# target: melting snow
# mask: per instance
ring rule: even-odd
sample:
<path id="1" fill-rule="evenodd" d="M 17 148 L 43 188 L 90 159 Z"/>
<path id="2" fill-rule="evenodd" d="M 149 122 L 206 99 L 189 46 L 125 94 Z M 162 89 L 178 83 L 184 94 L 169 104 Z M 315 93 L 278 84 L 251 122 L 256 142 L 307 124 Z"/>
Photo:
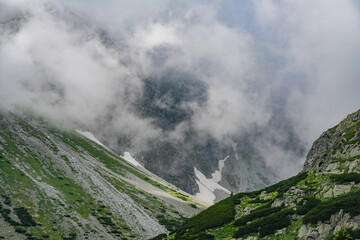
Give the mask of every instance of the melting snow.
<path id="1" fill-rule="evenodd" d="M 216 182 L 217 183 L 219 183 L 221 181 L 222 175 L 221 173 L 223 168 L 225 164 L 225 161 L 231 156 L 227 156 L 225 159 L 219 160 L 218 167 L 219 165 L 219 170 L 216 170 L 212 175 L 212 180 Z"/>
<path id="2" fill-rule="evenodd" d="M 90 132 L 84 132 L 79 130 L 75 130 L 79 133 L 90 140 L 107 149 L 107 150 L 111 150 L 108 148 L 103 144 Z M 135 166 L 141 167 L 143 166 L 139 163 L 133 158 L 129 152 L 124 152 L 124 156 L 121 156 L 123 159 Z"/>
<path id="3" fill-rule="evenodd" d="M 121 156 L 121 157 L 130 163 L 135 166 L 142 167 L 140 163 L 139 163 L 133 158 L 129 152 L 124 152 L 124 156 Z"/>
<path id="4" fill-rule="evenodd" d="M 196 182 L 198 185 L 199 189 L 199 193 L 198 193 L 194 196 L 206 202 L 213 204 L 216 198 L 214 192 L 216 189 L 224 191 L 230 194 L 231 192 L 227 189 L 218 184 L 221 180 L 221 172 L 224 166 L 225 162 L 228 158 L 230 156 L 228 156 L 224 159 L 219 161 L 218 166 L 219 164 L 219 170 L 217 170 L 212 174 L 212 178 L 210 179 L 206 178 L 206 176 L 194 167 L 195 174 L 197 178 Z"/>
<path id="5" fill-rule="evenodd" d="M 106 146 L 101 143 L 91 132 L 85 132 L 78 130 L 76 130 L 77 132 L 90 140 L 105 148 L 109 150 Z"/>

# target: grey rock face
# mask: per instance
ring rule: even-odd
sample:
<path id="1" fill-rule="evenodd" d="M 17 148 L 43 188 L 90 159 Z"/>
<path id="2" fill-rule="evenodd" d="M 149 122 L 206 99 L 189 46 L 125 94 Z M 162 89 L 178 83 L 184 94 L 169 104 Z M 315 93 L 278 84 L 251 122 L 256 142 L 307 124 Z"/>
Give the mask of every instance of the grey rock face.
<path id="1" fill-rule="evenodd" d="M 328 166 L 330 164 L 338 159 L 345 160 L 349 158 L 351 162 L 360 156 L 360 146 L 359 142 L 360 138 L 360 109 L 354 113 L 349 115 L 338 125 L 328 130 L 321 135 L 313 144 L 306 158 L 303 171 L 314 169 L 320 171 L 324 171 Z"/>
<path id="2" fill-rule="evenodd" d="M 351 217 L 349 213 L 344 213 L 342 209 L 339 212 L 331 216 L 331 220 L 325 223 L 320 223 L 315 227 L 310 226 L 310 224 L 302 226 L 299 230 L 298 235 L 299 239 L 324 239 L 330 234 L 336 234 L 339 230 L 344 229 L 351 229 L 355 230 L 360 228 L 360 216 Z"/>

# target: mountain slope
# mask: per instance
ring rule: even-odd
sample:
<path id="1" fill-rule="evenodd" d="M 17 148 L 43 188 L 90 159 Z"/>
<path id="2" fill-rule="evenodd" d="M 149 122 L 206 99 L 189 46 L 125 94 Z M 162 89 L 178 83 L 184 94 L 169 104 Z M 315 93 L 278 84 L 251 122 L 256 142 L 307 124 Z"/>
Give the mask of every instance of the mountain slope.
<path id="1" fill-rule="evenodd" d="M 249 81 L 245 85 L 236 83 L 243 78 L 236 76 L 232 81 L 223 76 L 219 77 L 219 87 L 212 87 L 214 73 L 201 73 L 208 68 L 206 57 L 193 67 L 173 63 L 178 57 L 175 49 L 167 44 L 152 48 L 142 54 L 148 58 L 150 64 L 147 68 L 145 62 L 137 57 L 143 47 L 135 46 L 139 41 L 130 40 L 140 28 L 133 31 L 112 31 L 100 22 L 96 22 L 92 17 L 60 3 L 64 1 L 38 2 L 34 5 L 13 4 L 9 1 L 0 1 L 0 41 L 4 50 L 4 58 L 13 61 L 5 61 L 2 79 L 10 84 L 4 84 L 1 105 L 7 108 L 14 105 L 30 106 L 43 113 L 47 112 L 50 117 L 56 116 L 69 123 L 76 122 L 92 132 L 107 146 L 119 155 L 129 152 L 147 169 L 190 194 L 204 196 L 203 185 L 195 172 L 195 168 L 210 181 L 214 173 L 219 170 L 219 162 L 226 158 L 219 181 L 211 183 L 222 186 L 211 192 L 208 188 L 205 199 L 212 203 L 229 196 L 230 192 L 250 191 L 260 189 L 285 177 L 276 173 L 290 172 L 269 167 L 269 148 L 275 149 L 274 154 L 295 157 L 287 162 L 298 163 L 305 155 L 304 149 L 307 144 L 302 142 L 295 128 L 295 123 L 284 110 L 287 102 L 279 93 L 268 99 L 256 100 L 265 92 Z M 11 87 L 14 94 L 6 92 L 5 87 Z M 297 164 L 291 172 L 300 170 L 301 166 Z M 246 102 L 252 102 L 258 107 L 247 106 Z M 20 71 L 14 66 L 22 66 L 24 72 Z M 29 41 L 28 45 L 21 44 L 24 39 Z M 223 94 L 217 91 L 225 86 Z M 34 34 L 35 28 L 42 34 Z M 152 35 L 144 34 L 145 40 Z M 12 49 L 20 51 L 15 55 Z M 228 95 L 232 91 L 235 96 Z M 256 110 L 259 106 L 261 111 Z"/>
<path id="2" fill-rule="evenodd" d="M 0 118 L 0 237 L 7 239 L 102 239 L 145 239 L 168 231 L 179 225 L 183 219 L 197 213 L 203 206 L 194 198 L 141 167 L 136 167 L 98 143 L 90 133 L 78 132 L 69 130 L 65 131 L 48 123 L 41 119 L 18 113 L 2 113 Z M 126 158 L 131 157 L 128 153 Z"/>
<path id="3" fill-rule="evenodd" d="M 349 116 L 338 125 L 326 131 L 314 143 L 308 155 L 302 172 L 293 177 L 258 191 L 236 194 L 214 205 L 187 221 L 173 233 L 169 239 L 294 239 L 333 239 L 336 235 L 350 236 L 354 239 L 360 239 L 360 110 Z M 160 235 L 157 239 L 163 239 Z M 348 238 L 335 238 L 339 239 L 350 239 Z"/>

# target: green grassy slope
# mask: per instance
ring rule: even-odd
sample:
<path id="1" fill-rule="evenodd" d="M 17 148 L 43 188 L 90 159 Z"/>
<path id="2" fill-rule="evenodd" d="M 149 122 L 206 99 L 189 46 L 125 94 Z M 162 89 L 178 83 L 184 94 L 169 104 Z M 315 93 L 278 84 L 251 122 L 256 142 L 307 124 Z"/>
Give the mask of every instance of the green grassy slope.
<path id="1" fill-rule="evenodd" d="M 187 220 L 175 231 L 168 236 L 159 236 L 158 239 L 293 239 L 306 239 L 310 236 L 314 239 L 347 239 L 338 236 L 350 236 L 354 239 L 360 239 L 360 145 L 359 141 L 360 133 L 360 111 L 349 116 L 337 126 L 325 132 L 321 138 L 327 138 L 327 142 L 322 139 L 322 146 L 326 145 L 327 149 L 311 149 L 310 167 L 298 175 L 258 191 L 237 194 L 226 199 L 205 210 L 194 217 Z M 313 148 L 318 146 L 315 141 Z"/>
<path id="2" fill-rule="evenodd" d="M 146 239 L 162 232 L 171 231 L 181 224 L 184 219 L 199 211 L 203 207 L 190 196 L 143 169 L 138 169 L 108 150 L 72 131 L 64 131 L 39 119 L 22 115 L 9 113 L 0 116 L 0 238 L 13 239 Z"/>

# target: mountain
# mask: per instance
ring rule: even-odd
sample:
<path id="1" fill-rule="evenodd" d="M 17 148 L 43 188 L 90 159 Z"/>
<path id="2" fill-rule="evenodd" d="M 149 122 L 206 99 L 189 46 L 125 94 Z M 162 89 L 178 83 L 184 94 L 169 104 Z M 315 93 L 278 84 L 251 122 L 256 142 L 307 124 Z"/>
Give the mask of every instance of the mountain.
<path id="1" fill-rule="evenodd" d="M 294 162 L 305 155 L 304 144 L 296 134 L 291 121 L 285 117 L 283 112 L 275 108 L 268 123 L 264 126 L 259 126 L 255 124 L 240 132 L 235 132 L 222 140 L 217 139 L 210 135 L 199 132 L 193 125 L 193 119 L 197 114 L 190 106 L 195 104 L 202 108 L 206 107 L 207 91 L 207 85 L 190 74 L 172 69 L 160 74 L 142 79 L 143 85 L 142 90 L 143 94 L 132 106 L 133 112 L 144 119 L 150 119 L 156 127 L 166 134 L 162 138 L 149 139 L 146 150 L 138 148 L 132 136 L 120 134 L 107 133 L 103 136 L 102 131 L 94 129 L 100 137 L 102 141 L 106 143 L 111 139 L 115 138 L 117 144 L 111 145 L 112 149 L 120 154 L 126 151 L 132 151 L 146 169 L 160 176 L 184 191 L 197 196 L 208 203 L 212 204 L 229 196 L 231 192 L 251 191 L 263 188 L 283 178 L 277 175 L 275 170 L 266 163 L 267 155 L 263 153 L 260 146 L 264 141 L 271 142 L 278 153 L 285 153 L 294 157 L 288 161 Z M 170 137 L 178 132 L 180 127 L 182 136 Z M 274 132 L 278 132 L 283 137 L 279 139 Z"/>
<path id="2" fill-rule="evenodd" d="M 324 132 L 314 143 L 308 154 L 302 171 L 295 176 L 258 191 L 238 193 L 210 207 L 194 217 L 187 220 L 175 231 L 171 234 L 169 238 L 165 235 L 161 235 L 154 239 L 288 239 L 360 239 L 360 110 L 350 115 L 336 126 Z"/>
<path id="3" fill-rule="evenodd" d="M 32 7 L 5 1 L 0 3 L 0 42 L 8 51 L 4 51 L 4 58 L 13 61 L 4 61 L 3 79 L 9 83 L 2 86 L 11 88 L 14 93 L 4 90 L 1 104 L 10 109 L 14 105 L 25 106 L 59 119 L 76 124 L 96 135 L 98 139 L 119 156 L 129 152 L 148 170 L 184 191 L 212 204 L 229 196 L 231 192 L 251 191 L 263 188 L 301 169 L 300 161 L 305 155 L 306 146 L 297 133 L 294 122 L 285 111 L 287 102 L 280 94 L 274 93 L 274 99 L 264 99 L 260 96 L 265 92 L 256 84 L 244 77 L 249 84 L 233 84 L 240 103 L 228 104 L 237 98 L 223 98 L 224 92 L 212 99 L 214 90 L 210 86 L 215 73 L 202 72 L 203 67 L 208 69 L 205 57 L 200 66 L 186 67 L 182 64 L 168 64 L 177 58 L 177 49 L 166 44 L 157 46 L 144 53 L 147 60 L 143 61 L 135 56 L 140 48 L 131 44 L 138 41 L 127 35 L 136 29 L 115 32 L 81 12 L 56 2 L 37 2 L 36 6 Z M 290 173 L 287 167 L 285 172 L 271 165 L 272 155 L 293 156 L 286 162 L 294 166 Z M 243 109 L 242 102 L 255 102 L 260 97 L 262 111 L 258 111 L 251 104 Z M 221 76 L 218 86 L 231 80 Z M 15 66 L 23 66 L 28 72 L 19 71 Z M 15 49 L 20 50 L 19 54 L 14 55 Z M 29 45 L 23 44 L 23 40 L 29 41 Z M 269 154 L 269 148 L 273 150 L 273 154 Z"/>
<path id="4" fill-rule="evenodd" d="M 128 152 L 122 157 L 117 155 L 99 142 L 92 133 L 79 130 L 75 131 L 65 127 L 50 123 L 39 117 L 18 112 L 2 112 L 0 118 L 0 239 L 146 239 L 172 230 L 181 224 L 184 219 L 197 213 L 207 205 L 146 170 Z"/>

